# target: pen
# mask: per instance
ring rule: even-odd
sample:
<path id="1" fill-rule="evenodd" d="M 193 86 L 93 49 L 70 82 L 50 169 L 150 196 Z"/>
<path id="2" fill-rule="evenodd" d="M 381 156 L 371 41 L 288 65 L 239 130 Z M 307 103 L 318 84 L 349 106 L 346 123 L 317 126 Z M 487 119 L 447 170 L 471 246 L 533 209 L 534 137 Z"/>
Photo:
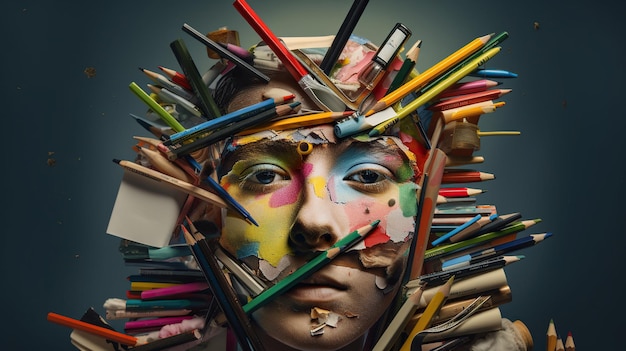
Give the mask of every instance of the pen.
<path id="1" fill-rule="evenodd" d="M 245 0 L 236 0 L 233 4 L 236 9 L 255 31 L 272 50 L 284 65 L 287 70 L 316 105 L 324 111 L 344 111 L 346 107 L 345 103 L 331 90 L 326 86 L 316 81 L 308 72 L 306 68 L 281 42 L 250 6 Z"/>
<path id="2" fill-rule="evenodd" d="M 169 125 L 174 131 L 179 132 L 185 129 L 178 120 L 177 120 L 144 91 L 134 82 L 131 82 L 129 85 L 130 90 L 145 103 L 155 112 L 161 117 L 163 121 Z"/>
<path id="3" fill-rule="evenodd" d="M 217 53 L 220 57 L 225 58 L 233 62 L 238 66 L 243 68 L 247 72 L 252 75 L 264 82 L 269 82 L 270 78 L 259 70 L 255 68 L 238 56 L 229 51 L 223 47 L 195 29 L 186 23 L 184 23 L 182 29 L 196 39 Z"/>
<path id="4" fill-rule="evenodd" d="M 326 251 L 319 254 L 299 268 L 272 286 L 267 289 L 243 306 L 245 312 L 250 314 L 267 303 L 275 297 L 285 292 L 323 267 L 340 254 L 344 252 L 360 241 L 378 225 L 380 221 L 376 220 L 367 225 L 357 229 L 340 239 Z"/>
<path id="5" fill-rule="evenodd" d="M 515 78 L 518 76 L 516 73 L 504 70 L 494 69 L 478 69 L 473 72 L 469 74 L 469 75 L 477 77 L 490 78 Z"/>
<path id="6" fill-rule="evenodd" d="M 352 5 L 342 23 L 330 46 L 324 56 L 319 66 L 322 71 L 328 76 L 329 76 L 332 70 L 358 22 L 367 5 L 370 0 L 354 0 Z"/>
<path id="7" fill-rule="evenodd" d="M 416 110 L 420 106 L 431 100 L 437 95 L 447 88 L 461 79 L 471 72 L 475 68 L 480 66 L 493 57 L 500 51 L 500 47 L 496 47 L 487 51 L 466 65 L 450 74 L 448 77 L 437 84 L 430 89 L 424 92 L 415 99 L 399 110 L 397 115 L 394 119 L 384 122 L 378 125 L 369 132 L 369 136 L 376 136 L 381 134 L 389 127 L 408 115 L 412 111 Z M 402 88 L 398 88 L 396 91 L 400 90 Z"/>
<path id="8" fill-rule="evenodd" d="M 442 261 L 442 269 L 443 271 L 476 263 L 483 260 L 507 253 L 533 246 L 552 236 L 552 233 L 544 233 L 540 234 L 534 234 L 511 241 L 503 244 L 497 245 L 491 248 L 472 252 L 468 254 L 447 260 Z"/>

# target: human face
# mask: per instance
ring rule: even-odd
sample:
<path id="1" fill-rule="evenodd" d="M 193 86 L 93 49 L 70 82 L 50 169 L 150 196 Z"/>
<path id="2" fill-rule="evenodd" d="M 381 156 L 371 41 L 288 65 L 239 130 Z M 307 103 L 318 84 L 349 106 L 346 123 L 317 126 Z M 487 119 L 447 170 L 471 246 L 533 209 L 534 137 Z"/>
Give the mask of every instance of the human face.
<path id="1" fill-rule="evenodd" d="M 332 126 L 321 126 L 309 130 L 252 136 L 247 139 L 237 139 L 227 146 L 220 171 L 222 185 L 259 223 L 258 228 L 236 217 L 226 216 L 219 244 L 257 270 L 262 278 L 269 281 L 276 281 L 291 273 L 309 259 L 313 253 L 326 249 L 345 235 L 376 220 L 381 223 L 354 249 L 339 257 L 304 281 L 253 313 L 254 321 L 273 339 L 297 349 L 331 350 L 340 348 L 358 339 L 375 323 L 389 306 L 397 290 L 407 251 L 414 229 L 416 211 L 416 186 L 414 180 L 414 157 L 397 137 L 386 137 L 370 140 L 334 140 Z M 316 306 L 339 315 L 341 319 L 335 328 L 325 326 L 323 335 L 313 337 L 310 333 L 312 323 L 309 311 Z M 311 150 L 299 151 L 298 142 L 307 142 Z"/>

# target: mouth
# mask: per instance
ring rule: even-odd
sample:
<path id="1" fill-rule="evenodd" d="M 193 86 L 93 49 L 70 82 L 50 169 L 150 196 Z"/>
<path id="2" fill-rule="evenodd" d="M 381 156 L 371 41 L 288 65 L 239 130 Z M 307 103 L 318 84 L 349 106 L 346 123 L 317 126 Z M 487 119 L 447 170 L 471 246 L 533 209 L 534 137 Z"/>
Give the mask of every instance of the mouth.
<path id="1" fill-rule="evenodd" d="M 347 292 L 348 286 L 340 282 L 329 276 L 318 274 L 316 274 L 298 284 L 284 294 L 293 300 L 303 304 L 316 304 L 333 301 L 338 299 Z"/>

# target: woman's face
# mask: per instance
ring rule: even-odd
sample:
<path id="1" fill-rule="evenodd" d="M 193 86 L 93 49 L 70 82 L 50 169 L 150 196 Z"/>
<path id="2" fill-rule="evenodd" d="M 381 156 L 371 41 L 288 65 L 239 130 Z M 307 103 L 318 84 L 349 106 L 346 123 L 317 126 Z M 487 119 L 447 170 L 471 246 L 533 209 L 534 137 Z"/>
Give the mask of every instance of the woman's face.
<path id="1" fill-rule="evenodd" d="M 334 140 L 331 126 L 322 126 L 311 130 L 276 134 L 270 132 L 271 138 L 257 136 L 235 140 L 224 154 L 221 184 L 258 222 L 258 227 L 232 215 L 225 218 L 220 245 L 258 271 L 263 279 L 274 282 L 291 273 L 311 258 L 313 253 L 327 249 L 345 235 L 376 220 L 381 222 L 362 242 L 287 292 L 277 297 L 253 314 L 253 318 L 270 337 L 296 349 L 338 349 L 358 339 L 380 318 L 393 299 L 405 266 L 406 255 L 414 229 L 416 211 L 416 186 L 414 180 L 414 158 L 398 138 L 386 137 L 374 140 Z M 316 307 L 338 314 L 341 318 L 336 327 L 323 327 L 323 335 L 312 336 L 310 331 L 316 323 L 309 313 Z"/>

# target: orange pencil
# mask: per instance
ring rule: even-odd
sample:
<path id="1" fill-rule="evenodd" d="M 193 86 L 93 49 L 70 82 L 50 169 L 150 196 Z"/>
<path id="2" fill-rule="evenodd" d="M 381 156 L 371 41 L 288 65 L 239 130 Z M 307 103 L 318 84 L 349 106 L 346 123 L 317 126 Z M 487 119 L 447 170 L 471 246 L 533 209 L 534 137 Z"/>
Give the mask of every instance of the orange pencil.
<path id="1" fill-rule="evenodd" d="M 546 351 L 555 351 L 556 349 L 557 339 L 557 335 L 555 325 L 553 319 L 551 319 L 546 333 Z"/>
<path id="2" fill-rule="evenodd" d="M 49 312 L 47 316 L 48 321 L 69 327 L 73 329 L 77 329 L 100 336 L 112 341 L 118 342 L 122 344 L 135 346 L 138 340 L 136 337 L 109 329 L 68 317 L 51 312 Z"/>

